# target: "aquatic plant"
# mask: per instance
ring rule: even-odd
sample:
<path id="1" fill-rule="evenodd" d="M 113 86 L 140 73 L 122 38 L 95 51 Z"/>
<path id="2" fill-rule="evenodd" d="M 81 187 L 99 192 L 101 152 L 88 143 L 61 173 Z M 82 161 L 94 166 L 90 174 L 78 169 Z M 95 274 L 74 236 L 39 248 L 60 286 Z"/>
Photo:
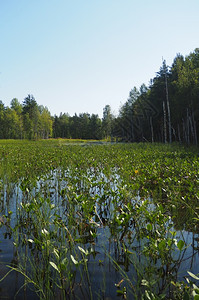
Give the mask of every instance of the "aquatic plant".
<path id="1" fill-rule="evenodd" d="M 24 279 L 23 290 L 30 286 L 40 299 L 72 299 L 79 298 L 91 299 L 121 296 L 125 299 L 185 299 L 193 294 L 197 295 L 196 285 L 189 280 L 183 281 L 183 276 L 187 277 L 187 271 L 194 273 L 193 264 L 183 271 L 183 266 L 190 256 L 193 262 L 198 251 L 198 202 L 199 164 L 196 149 L 187 149 L 177 145 L 143 144 L 103 144 L 69 143 L 65 140 L 49 140 L 45 141 L 0 141 L 1 230 L 14 241 L 15 259 L 9 264 L 12 270 L 21 274 Z M 187 232 L 192 232 L 191 240 Z"/>

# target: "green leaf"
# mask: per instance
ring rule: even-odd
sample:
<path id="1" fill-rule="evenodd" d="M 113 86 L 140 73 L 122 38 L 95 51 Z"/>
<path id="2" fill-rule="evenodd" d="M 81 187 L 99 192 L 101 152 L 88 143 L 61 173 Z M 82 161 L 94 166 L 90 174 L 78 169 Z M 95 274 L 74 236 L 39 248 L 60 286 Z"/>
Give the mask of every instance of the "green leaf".
<path id="1" fill-rule="evenodd" d="M 199 295 L 197 293 L 194 297 L 194 300 L 199 300 Z"/>
<path id="2" fill-rule="evenodd" d="M 59 274 L 60 272 L 57 266 L 54 262 L 50 262 L 50 264 Z"/>
<path id="3" fill-rule="evenodd" d="M 78 265 L 78 261 L 76 260 L 75 259 L 73 255 L 71 255 L 71 258 L 74 264 L 77 265 Z"/>
<path id="4" fill-rule="evenodd" d="M 164 251 L 166 246 L 166 241 L 164 240 L 162 240 L 158 245 L 159 250 Z"/>
<path id="5" fill-rule="evenodd" d="M 66 259 L 65 257 L 61 262 L 61 264 L 66 265 L 66 264 L 68 261 L 67 257 Z"/>
<path id="6" fill-rule="evenodd" d="M 196 295 L 197 293 L 199 296 L 199 288 L 195 288 Z"/>
<path id="7" fill-rule="evenodd" d="M 79 250 L 86 255 L 90 254 L 88 252 L 88 250 L 85 250 L 79 246 L 78 245 Z"/>
<path id="8" fill-rule="evenodd" d="M 152 299 L 149 294 L 147 290 L 145 291 L 145 295 L 148 300 L 152 300 Z"/>
<path id="9" fill-rule="evenodd" d="M 122 290 L 117 290 L 117 292 L 116 290 L 117 294 L 122 295 L 124 294 L 124 291 Z"/>
<path id="10" fill-rule="evenodd" d="M 176 232 L 174 231 L 169 231 L 173 237 L 176 236 Z"/>
<path id="11" fill-rule="evenodd" d="M 167 243 L 170 248 L 171 246 L 173 241 L 171 240 L 173 239 L 168 239 Z"/>
<path id="12" fill-rule="evenodd" d="M 53 253 L 57 256 L 55 257 L 59 258 L 59 254 L 58 250 L 54 248 L 53 251 Z"/>
<path id="13" fill-rule="evenodd" d="M 35 242 L 31 239 L 28 239 L 28 242 L 33 243 Z"/>
<path id="14" fill-rule="evenodd" d="M 147 229 L 148 231 L 152 231 L 152 224 L 150 223 L 148 224 L 147 225 Z"/>
<path id="15" fill-rule="evenodd" d="M 178 249 L 179 249 L 181 252 L 183 248 L 185 243 L 183 242 L 185 241 L 180 240 L 177 244 Z"/>
<path id="16" fill-rule="evenodd" d="M 143 286 L 149 286 L 149 282 L 147 280 L 143 279 L 141 283 Z"/>
<path id="17" fill-rule="evenodd" d="M 189 271 L 186 272 L 193 278 L 197 280 L 199 280 L 199 277 L 198 277 Z"/>
<path id="18" fill-rule="evenodd" d="M 45 235 L 49 235 L 49 233 L 45 228 L 41 230 L 41 233 Z"/>

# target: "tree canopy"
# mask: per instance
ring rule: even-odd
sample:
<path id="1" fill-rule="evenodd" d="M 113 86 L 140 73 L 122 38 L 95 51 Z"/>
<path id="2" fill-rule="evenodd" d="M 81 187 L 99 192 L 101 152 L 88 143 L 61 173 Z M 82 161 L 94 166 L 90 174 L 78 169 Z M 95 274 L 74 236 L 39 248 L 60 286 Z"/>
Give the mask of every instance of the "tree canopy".
<path id="1" fill-rule="evenodd" d="M 0 139 L 30 139 L 47 138 L 51 137 L 58 138 L 98 139 L 115 137 L 121 140 L 135 142 L 143 141 L 160 142 L 170 142 L 175 141 L 187 143 L 197 144 L 199 132 L 199 48 L 197 48 L 185 57 L 181 54 L 177 54 L 170 67 L 163 61 L 154 78 L 150 80 L 149 86 L 142 84 L 140 88 L 134 87 L 130 90 L 128 99 L 120 108 L 118 116 L 113 115 L 110 105 L 107 104 L 103 109 L 103 115 L 102 119 L 96 114 L 90 114 L 83 112 L 78 115 L 70 116 L 67 112 L 62 113 L 58 116 L 51 116 L 47 107 L 38 104 L 33 95 L 28 95 L 21 104 L 17 98 L 12 99 L 10 103 L 10 107 L 6 107 L 0 99 Z"/>
<path id="2" fill-rule="evenodd" d="M 143 140 L 162 142 L 168 142 L 175 141 L 184 142 L 188 144 L 192 143 L 197 144 L 199 131 L 198 127 L 199 123 L 199 47 L 185 57 L 178 53 L 174 60 L 171 67 L 167 66 L 165 60 L 154 78 L 150 81 L 151 83 L 148 88 L 142 86 L 139 91 L 135 88 L 130 91 L 129 98 L 120 110 L 119 117 L 120 130 L 118 132 L 119 136 L 125 140 L 136 141 L 145 141 Z"/>

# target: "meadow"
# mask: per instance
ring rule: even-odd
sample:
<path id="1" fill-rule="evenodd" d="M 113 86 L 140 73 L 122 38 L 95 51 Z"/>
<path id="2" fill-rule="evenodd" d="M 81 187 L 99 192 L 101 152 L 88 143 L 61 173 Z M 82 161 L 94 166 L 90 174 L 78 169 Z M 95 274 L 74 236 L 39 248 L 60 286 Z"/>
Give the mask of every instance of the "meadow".
<path id="1" fill-rule="evenodd" d="M 112 143 L 62 140 L 63 139 L 52 140 L 30 141 L 0 140 L 0 193 L 1 197 L 0 208 L 0 298 L 13 299 L 21 299 L 26 297 L 30 299 L 177 299 L 199 299 L 198 278 L 199 268 L 198 264 L 199 248 L 199 159 L 197 149 L 176 144 L 122 143 Z"/>

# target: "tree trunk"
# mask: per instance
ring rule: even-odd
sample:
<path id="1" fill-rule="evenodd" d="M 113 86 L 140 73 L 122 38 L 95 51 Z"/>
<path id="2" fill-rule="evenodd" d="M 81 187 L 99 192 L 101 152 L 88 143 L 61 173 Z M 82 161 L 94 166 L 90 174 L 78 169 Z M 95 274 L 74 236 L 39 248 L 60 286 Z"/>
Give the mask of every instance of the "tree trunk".
<path id="1" fill-rule="evenodd" d="M 151 134 L 151 140 L 153 144 L 154 141 L 154 136 L 153 127 L 152 118 L 150 115 L 150 120 Z"/>
<path id="2" fill-rule="evenodd" d="M 181 144 L 181 138 L 180 131 L 180 127 L 178 123 L 178 139 Z"/>
<path id="3" fill-rule="evenodd" d="M 172 141 L 172 136 L 171 125 L 171 121 L 170 108 L 169 101 L 168 92 L 167 77 L 166 72 L 165 74 L 165 80 L 166 94 L 167 110 L 168 114 L 168 118 L 169 134 L 169 143 L 173 142 Z"/>
<path id="4" fill-rule="evenodd" d="M 187 109 L 187 143 L 189 146 L 190 142 L 190 138 L 189 125 L 189 118 L 188 107 Z"/>
<path id="5" fill-rule="evenodd" d="M 166 114 L 165 103 L 163 100 L 163 107 L 164 121 L 164 143 L 167 143 L 167 133 L 166 118 Z"/>
<path id="6" fill-rule="evenodd" d="M 193 123 L 194 137 L 196 147 L 198 143 L 197 140 L 197 136 L 196 123 L 194 118 L 194 114 L 192 110 L 192 119 Z"/>

